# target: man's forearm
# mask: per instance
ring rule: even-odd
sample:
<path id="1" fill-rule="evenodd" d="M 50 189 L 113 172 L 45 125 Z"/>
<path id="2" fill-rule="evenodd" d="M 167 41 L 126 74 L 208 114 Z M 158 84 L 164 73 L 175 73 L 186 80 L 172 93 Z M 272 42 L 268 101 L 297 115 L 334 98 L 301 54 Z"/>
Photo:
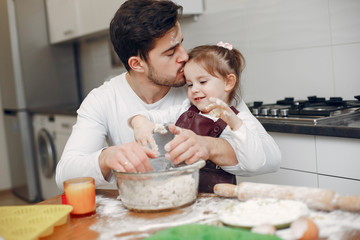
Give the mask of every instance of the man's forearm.
<path id="1" fill-rule="evenodd" d="M 204 139 L 209 150 L 209 159 L 216 164 L 220 166 L 233 166 L 239 163 L 238 162 L 235 152 L 229 142 L 224 139 L 220 138 L 208 137 L 204 137 Z"/>

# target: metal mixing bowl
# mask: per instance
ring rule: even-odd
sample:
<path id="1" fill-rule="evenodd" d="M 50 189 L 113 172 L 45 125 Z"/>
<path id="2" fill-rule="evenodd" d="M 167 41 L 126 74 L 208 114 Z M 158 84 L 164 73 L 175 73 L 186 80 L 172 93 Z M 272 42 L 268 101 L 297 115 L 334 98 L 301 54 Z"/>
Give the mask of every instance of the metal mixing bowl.
<path id="1" fill-rule="evenodd" d="M 196 199 L 198 191 L 199 171 L 205 164 L 205 160 L 201 160 L 193 164 L 174 168 L 164 171 L 137 173 L 126 173 L 113 171 L 116 178 L 120 198 L 125 207 L 131 210 L 148 212 L 149 211 L 159 211 L 168 210 L 192 204 Z"/>

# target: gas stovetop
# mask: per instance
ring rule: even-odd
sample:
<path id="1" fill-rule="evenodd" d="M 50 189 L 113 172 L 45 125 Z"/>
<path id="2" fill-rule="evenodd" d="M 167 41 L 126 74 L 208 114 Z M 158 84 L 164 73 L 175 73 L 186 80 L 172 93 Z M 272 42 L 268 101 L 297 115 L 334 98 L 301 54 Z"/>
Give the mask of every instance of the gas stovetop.
<path id="1" fill-rule="evenodd" d="M 291 97 L 284 98 L 283 100 L 279 100 L 272 104 L 263 104 L 263 102 L 257 101 L 247 105 L 251 111 L 259 120 L 264 121 L 301 122 L 315 125 L 321 121 L 327 121 L 335 118 L 348 116 L 349 114 L 360 113 L 360 95 L 356 95 L 354 100 L 344 100 L 340 97 L 331 97 L 328 99 L 322 97 L 310 96 L 305 100 L 295 100 Z"/>

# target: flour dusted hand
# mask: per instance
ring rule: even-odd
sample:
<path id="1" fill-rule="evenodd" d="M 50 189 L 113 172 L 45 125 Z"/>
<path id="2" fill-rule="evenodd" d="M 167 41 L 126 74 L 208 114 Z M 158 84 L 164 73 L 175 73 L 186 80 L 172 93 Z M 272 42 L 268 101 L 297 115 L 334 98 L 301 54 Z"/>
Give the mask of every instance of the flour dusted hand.
<path id="1" fill-rule="evenodd" d="M 230 127 L 232 130 L 236 130 L 240 128 L 242 124 L 242 120 L 236 116 L 236 115 L 231 109 L 228 104 L 227 104 L 223 101 L 217 98 L 211 97 L 210 96 L 209 101 L 213 103 L 209 105 L 206 108 L 207 111 L 209 111 L 209 115 L 219 118 L 223 119 Z"/>
<path id="2" fill-rule="evenodd" d="M 134 137 L 136 142 L 145 147 L 149 147 L 148 146 L 149 143 L 153 151 L 158 151 L 158 147 L 153 136 L 153 134 L 154 130 L 159 128 L 157 125 L 150 121 L 144 116 L 140 115 L 136 115 L 130 120 L 130 124 L 132 127 L 134 131 Z"/>

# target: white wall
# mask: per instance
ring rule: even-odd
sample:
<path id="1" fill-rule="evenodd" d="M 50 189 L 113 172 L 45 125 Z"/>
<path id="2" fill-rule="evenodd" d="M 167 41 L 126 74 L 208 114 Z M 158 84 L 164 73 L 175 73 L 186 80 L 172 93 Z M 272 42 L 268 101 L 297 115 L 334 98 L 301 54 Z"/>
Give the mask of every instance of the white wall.
<path id="1" fill-rule="evenodd" d="M 338 96 L 349 99 L 360 94 L 360 1 L 355 0 L 226 0 L 205 0 L 206 11 L 195 23 L 193 19 L 186 19 L 182 24 L 184 39 L 184 45 L 188 48 L 203 44 L 214 44 L 221 40 L 231 43 L 243 53 L 247 62 L 246 70 L 243 75 L 243 94 L 245 101 L 262 100 L 266 102 L 270 102 L 290 96 L 301 99 L 311 95 L 315 95 L 323 97 Z"/>
<path id="2" fill-rule="evenodd" d="M 242 93 L 246 102 L 260 100 L 269 103 L 288 97 L 294 97 L 298 99 L 304 99 L 308 96 L 315 95 L 322 97 L 340 96 L 346 99 L 351 99 L 360 92 L 360 1 L 356 0 L 224 0 L 204 0 L 205 12 L 196 19 L 189 17 L 184 18 L 181 22 L 184 39 L 184 45 L 186 49 L 203 44 L 215 44 L 221 40 L 231 43 L 244 54 L 247 63 L 242 78 Z M 108 42 L 104 39 L 98 39 L 94 41 L 82 44 L 82 63 L 84 84 L 86 92 L 102 83 L 106 77 L 125 70 L 111 68 Z"/>

